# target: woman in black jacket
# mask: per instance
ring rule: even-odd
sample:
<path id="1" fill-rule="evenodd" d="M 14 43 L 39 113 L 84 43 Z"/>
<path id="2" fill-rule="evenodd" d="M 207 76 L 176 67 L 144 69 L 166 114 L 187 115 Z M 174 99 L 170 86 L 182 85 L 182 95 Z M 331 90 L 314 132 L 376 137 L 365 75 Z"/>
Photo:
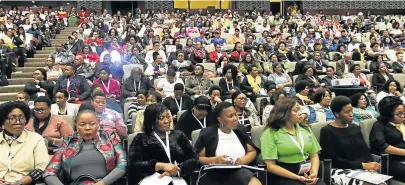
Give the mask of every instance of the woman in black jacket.
<path id="1" fill-rule="evenodd" d="M 256 147 L 255 147 L 245 129 L 242 125 L 238 123 L 238 118 L 236 114 L 236 111 L 232 104 L 228 102 L 222 102 L 215 107 L 214 114 L 217 124 L 202 130 L 195 145 L 195 150 L 199 157 L 200 163 L 204 165 L 209 164 L 226 164 L 249 165 L 253 163 L 256 157 L 261 151 Z M 204 185 L 208 184 L 211 185 L 236 184 L 240 185 L 261 184 L 251 171 L 245 168 L 241 168 L 239 169 L 229 169 L 212 172 L 208 172 L 202 175 L 199 180 L 199 184 Z"/>
<path id="2" fill-rule="evenodd" d="M 221 78 L 219 82 L 219 85 L 221 89 L 221 99 L 231 99 L 231 94 L 235 92 L 237 90 L 233 90 L 232 87 L 235 87 L 240 88 L 240 83 L 237 77 L 238 73 L 237 67 L 231 64 L 229 64 L 225 66 L 224 65 L 222 74 L 225 76 Z"/>
<path id="3" fill-rule="evenodd" d="M 379 92 L 383 90 L 383 87 L 386 81 L 394 79 L 392 75 L 388 72 L 388 70 L 386 66 L 383 62 L 381 62 L 378 67 L 378 72 L 374 73 L 372 79 L 372 84 L 377 87 L 377 91 Z"/>
<path id="4" fill-rule="evenodd" d="M 320 78 L 314 74 L 314 70 L 315 71 L 311 66 L 305 66 L 303 70 L 304 74 L 298 74 L 300 75 L 296 78 L 295 83 L 299 82 L 300 81 L 306 81 L 310 84 L 308 86 L 309 88 L 311 92 L 313 88 L 318 88 L 320 86 L 321 82 Z"/>
<path id="5" fill-rule="evenodd" d="M 33 100 L 40 96 L 47 96 L 52 100 L 53 95 L 53 91 L 54 85 L 53 81 L 48 81 L 47 79 L 47 75 L 46 71 L 42 68 L 39 68 L 34 71 L 33 76 L 34 81 L 32 82 L 28 82 L 25 84 L 24 91 L 30 95 L 30 99 Z"/>
<path id="6" fill-rule="evenodd" d="M 168 176 L 182 178 L 183 181 L 189 177 L 190 173 L 193 173 L 197 165 L 198 159 L 188 139 L 184 133 L 180 131 L 170 131 L 170 119 L 172 119 L 167 108 L 161 104 L 152 104 L 145 109 L 144 118 L 143 132 L 136 135 L 129 148 L 128 167 L 128 176 L 129 184 L 138 184 L 144 177 L 159 173 L 159 177 Z"/>
<path id="7" fill-rule="evenodd" d="M 405 128 L 404 124 L 405 118 L 405 108 L 402 101 L 399 97 L 393 96 L 387 96 L 381 100 L 378 104 L 378 108 L 380 115 L 377 119 L 372 128 L 369 139 L 370 139 L 370 146 L 373 151 L 379 153 L 386 153 L 390 155 L 389 166 L 389 175 L 394 176 L 394 179 L 399 180 L 397 181 L 405 182 L 405 165 L 401 163 L 405 160 Z"/>

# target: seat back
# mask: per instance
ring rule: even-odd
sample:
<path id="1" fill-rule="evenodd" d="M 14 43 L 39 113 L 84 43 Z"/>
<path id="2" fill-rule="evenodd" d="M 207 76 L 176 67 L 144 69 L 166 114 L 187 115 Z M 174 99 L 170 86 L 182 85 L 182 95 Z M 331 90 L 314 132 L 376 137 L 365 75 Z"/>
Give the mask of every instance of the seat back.
<path id="1" fill-rule="evenodd" d="M 316 122 L 318 123 L 314 123 L 310 125 L 311 127 L 311 129 L 313 133 L 318 141 L 319 143 L 320 141 L 320 132 L 322 128 L 330 123 L 331 122 Z"/>
<path id="2" fill-rule="evenodd" d="M 376 121 L 376 119 L 369 119 L 367 120 L 366 120 L 360 123 L 360 126 L 362 134 L 366 143 L 369 148 L 370 148 L 369 139 L 370 133 L 373 126 Z"/>
<path id="3" fill-rule="evenodd" d="M 216 78 L 211 78 L 212 84 L 218 86 L 219 86 L 220 79 L 223 77 L 214 77 Z"/>
<path id="4" fill-rule="evenodd" d="M 260 139 L 262 134 L 266 127 L 267 126 L 262 125 L 260 126 L 255 126 L 251 128 L 251 139 L 253 143 L 256 147 L 261 148 L 261 141 Z M 257 157 L 257 163 L 262 164 L 260 163 L 264 163 L 262 157 L 260 153 Z"/>
<path id="5" fill-rule="evenodd" d="M 75 129 L 75 125 L 74 120 L 72 115 L 60 115 L 58 116 L 62 118 L 69 123 L 73 129 L 74 131 Z"/>
<path id="6" fill-rule="evenodd" d="M 393 78 L 399 82 L 402 88 L 405 84 L 405 74 L 397 73 L 395 74 L 393 74 Z"/>
<path id="7" fill-rule="evenodd" d="M 127 144 L 126 148 L 129 153 L 129 148 L 133 140 L 138 133 L 142 133 L 140 132 L 135 132 L 133 133 L 128 135 L 127 138 L 127 142 L 126 146 Z"/>
<path id="8" fill-rule="evenodd" d="M 367 74 L 366 76 L 368 81 L 370 82 L 371 86 L 373 86 L 372 82 L 373 74 Z"/>
<path id="9" fill-rule="evenodd" d="M 180 110 L 182 111 L 178 111 L 177 114 L 177 121 L 178 121 L 182 114 L 188 110 Z"/>
<path id="10" fill-rule="evenodd" d="M 329 62 L 328 65 L 334 67 L 335 70 L 336 68 L 336 62 Z"/>
<path id="11" fill-rule="evenodd" d="M 214 72 L 215 75 L 216 73 L 216 68 L 215 63 L 200 63 L 200 66 L 201 64 L 204 68 L 206 73 L 208 71 Z"/>
<path id="12" fill-rule="evenodd" d="M 192 146 L 194 147 L 195 144 L 198 139 L 198 138 L 200 134 L 201 129 L 196 130 L 192 131 L 191 137 L 192 139 Z"/>

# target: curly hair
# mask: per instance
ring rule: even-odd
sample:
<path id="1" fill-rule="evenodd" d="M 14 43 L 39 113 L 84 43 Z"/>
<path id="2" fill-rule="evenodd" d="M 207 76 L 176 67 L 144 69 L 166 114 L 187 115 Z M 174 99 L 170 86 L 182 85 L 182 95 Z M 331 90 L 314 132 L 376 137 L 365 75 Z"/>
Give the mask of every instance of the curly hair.
<path id="1" fill-rule="evenodd" d="M 388 97 L 384 97 L 378 104 L 378 110 L 380 114 L 380 117 L 377 118 L 377 120 L 387 124 L 393 119 L 395 110 L 398 106 L 403 105 L 403 101 L 399 97 L 395 96 L 386 96 Z"/>
<path id="2" fill-rule="evenodd" d="M 24 102 L 11 101 L 9 102 L 7 102 L 0 105 L 0 128 L 4 124 L 7 118 L 9 113 L 13 111 L 15 109 L 20 109 L 23 113 L 25 117 L 26 121 L 26 123 L 28 123 L 31 117 L 31 111 L 27 104 L 22 103 Z"/>

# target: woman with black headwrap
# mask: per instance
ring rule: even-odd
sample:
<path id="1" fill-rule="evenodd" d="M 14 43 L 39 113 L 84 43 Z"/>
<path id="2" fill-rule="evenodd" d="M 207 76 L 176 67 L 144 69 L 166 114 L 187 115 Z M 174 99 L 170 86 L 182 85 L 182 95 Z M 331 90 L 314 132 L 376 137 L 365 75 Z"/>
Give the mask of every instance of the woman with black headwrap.
<path id="1" fill-rule="evenodd" d="M 390 155 L 389 166 L 389 175 L 394 176 L 394 179 L 405 183 L 405 165 L 401 163 L 405 160 L 405 128 L 404 124 L 405 118 L 405 108 L 403 102 L 399 97 L 393 96 L 387 96 L 381 100 L 378 104 L 378 109 L 380 113 L 380 116 L 374 124 L 370 134 L 370 145 L 371 149 L 379 153 L 386 153 Z"/>

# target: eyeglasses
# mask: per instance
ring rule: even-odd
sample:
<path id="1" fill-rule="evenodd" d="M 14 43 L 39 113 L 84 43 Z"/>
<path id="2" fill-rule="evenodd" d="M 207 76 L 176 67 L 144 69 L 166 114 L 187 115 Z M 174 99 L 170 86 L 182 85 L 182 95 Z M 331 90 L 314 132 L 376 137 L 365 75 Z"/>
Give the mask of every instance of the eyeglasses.
<path id="1" fill-rule="evenodd" d="M 48 110 L 49 109 L 43 108 L 34 108 L 34 110 L 33 108 L 34 112 L 44 113 L 44 112 Z"/>
<path id="2" fill-rule="evenodd" d="M 249 99 L 245 97 L 241 97 L 243 98 L 235 98 L 241 101 L 247 101 Z"/>
<path id="3" fill-rule="evenodd" d="M 18 120 L 20 124 L 25 124 L 26 122 L 26 117 L 24 116 L 14 117 L 14 116 L 10 118 L 6 118 L 6 120 L 8 120 L 11 125 L 15 125 L 17 124 L 17 120 Z"/>
<path id="4" fill-rule="evenodd" d="M 399 112 L 397 113 L 393 114 L 397 116 L 400 117 L 405 117 L 405 112 Z"/>

